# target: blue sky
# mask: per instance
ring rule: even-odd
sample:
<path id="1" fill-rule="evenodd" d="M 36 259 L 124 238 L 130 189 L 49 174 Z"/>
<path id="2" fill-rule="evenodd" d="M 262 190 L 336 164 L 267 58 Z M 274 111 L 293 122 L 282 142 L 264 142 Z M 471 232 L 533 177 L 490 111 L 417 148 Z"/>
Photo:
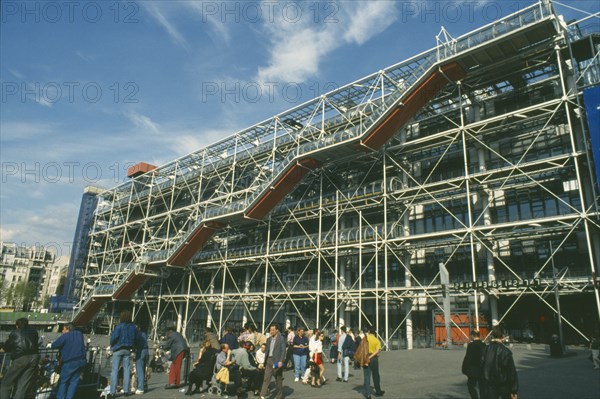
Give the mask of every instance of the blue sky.
<path id="1" fill-rule="evenodd" d="M 5 1 L 1 3 L 0 48 L 0 151 L 2 167 L 0 198 L 0 240 L 32 245 L 37 243 L 58 248 L 59 255 L 68 255 L 73 235 L 82 191 L 87 184 L 109 188 L 124 180 L 127 167 L 142 160 L 159 166 L 323 93 L 433 47 L 442 25 L 455 37 L 533 3 L 529 1 L 427 1 L 413 2 L 305 1 L 272 1 L 93 1 L 89 2 Z M 565 1 L 570 7 L 598 13 L 598 1 Z M 569 19 L 586 15 L 564 6 L 555 7 Z M 588 23 L 598 23 L 597 17 Z"/>

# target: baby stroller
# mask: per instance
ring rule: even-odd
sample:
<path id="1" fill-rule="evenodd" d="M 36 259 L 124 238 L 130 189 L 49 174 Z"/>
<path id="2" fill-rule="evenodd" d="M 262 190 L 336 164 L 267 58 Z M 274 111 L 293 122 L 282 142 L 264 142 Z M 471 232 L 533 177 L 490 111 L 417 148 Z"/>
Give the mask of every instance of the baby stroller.
<path id="1" fill-rule="evenodd" d="M 241 378 L 239 379 L 236 385 L 234 374 L 236 372 L 239 378 L 239 370 L 233 370 L 233 368 L 230 368 L 230 376 L 229 383 L 226 385 L 216 379 L 217 371 L 215 366 L 213 375 L 211 379 L 211 385 L 209 389 L 208 388 L 208 393 L 218 395 L 224 394 L 235 395 L 240 396 L 242 388 Z M 236 392 L 234 392 L 234 388 L 236 388 Z"/>
<path id="2" fill-rule="evenodd" d="M 161 373 L 165 371 L 165 366 L 162 357 L 158 351 L 156 352 L 155 352 L 153 357 L 149 365 L 153 372 L 156 372 Z"/>

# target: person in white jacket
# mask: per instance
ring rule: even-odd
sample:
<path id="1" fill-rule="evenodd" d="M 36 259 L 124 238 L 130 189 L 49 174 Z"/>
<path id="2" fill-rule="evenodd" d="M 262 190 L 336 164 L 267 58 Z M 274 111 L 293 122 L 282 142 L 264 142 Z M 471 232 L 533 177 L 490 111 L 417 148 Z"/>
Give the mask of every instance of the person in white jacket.
<path id="1" fill-rule="evenodd" d="M 323 347 L 324 333 L 318 331 L 312 336 L 310 343 L 309 341 L 310 358 L 312 362 L 316 364 L 319 368 L 319 378 L 316 382 L 313 378 L 311 385 L 316 387 L 320 387 L 322 383 L 327 382 L 324 376 L 325 370 L 322 357 L 323 351 Z"/>

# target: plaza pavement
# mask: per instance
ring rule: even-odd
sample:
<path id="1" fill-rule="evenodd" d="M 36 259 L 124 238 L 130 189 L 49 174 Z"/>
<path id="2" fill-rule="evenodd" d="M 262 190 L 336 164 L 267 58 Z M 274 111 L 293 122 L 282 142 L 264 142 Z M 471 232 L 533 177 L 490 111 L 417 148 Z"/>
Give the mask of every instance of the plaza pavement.
<path id="1" fill-rule="evenodd" d="M 380 358 L 381 385 L 387 399 L 405 398 L 434 399 L 468 398 L 466 379 L 460 372 L 461 364 L 466 351 L 461 347 L 448 350 L 421 349 L 384 352 Z M 532 345 L 529 350 L 526 345 L 516 344 L 513 348 L 520 383 L 519 398 L 560 399 L 570 398 L 585 399 L 600 399 L 600 370 L 593 370 L 591 362 L 588 358 L 589 350 L 579 347 L 568 347 L 570 356 L 550 359 L 546 345 Z M 320 389 L 294 382 L 292 371 L 284 372 L 284 398 L 329 399 L 362 399 L 362 370 L 351 370 L 349 383 L 335 382 L 336 374 L 336 366 L 327 362 L 325 375 L 329 382 Z M 148 389 L 144 395 L 135 395 L 136 399 L 180 399 L 189 398 L 177 390 L 163 390 L 166 380 L 165 372 L 151 375 Z M 205 393 L 192 395 L 191 398 L 211 399 L 219 397 Z M 274 398 L 274 381 L 272 381 L 270 398 Z M 254 398 L 253 394 L 249 393 L 247 398 Z"/>

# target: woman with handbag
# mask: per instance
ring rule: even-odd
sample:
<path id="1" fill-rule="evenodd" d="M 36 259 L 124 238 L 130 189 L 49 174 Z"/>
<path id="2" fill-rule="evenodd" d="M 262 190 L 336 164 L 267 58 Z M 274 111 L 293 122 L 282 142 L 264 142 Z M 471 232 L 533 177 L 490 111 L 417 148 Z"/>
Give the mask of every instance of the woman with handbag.
<path id="1" fill-rule="evenodd" d="M 228 344 L 221 344 L 221 351 L 217 356 L 216 363 L 217 373 L 215 379 L 225 385 L 223 390 L 227 390 L 231 381 L 233 381 L 233 387 L 230 388 L 235 392 L 241 385 L 241 378 L 237 364 L 233 353 Z"/>

